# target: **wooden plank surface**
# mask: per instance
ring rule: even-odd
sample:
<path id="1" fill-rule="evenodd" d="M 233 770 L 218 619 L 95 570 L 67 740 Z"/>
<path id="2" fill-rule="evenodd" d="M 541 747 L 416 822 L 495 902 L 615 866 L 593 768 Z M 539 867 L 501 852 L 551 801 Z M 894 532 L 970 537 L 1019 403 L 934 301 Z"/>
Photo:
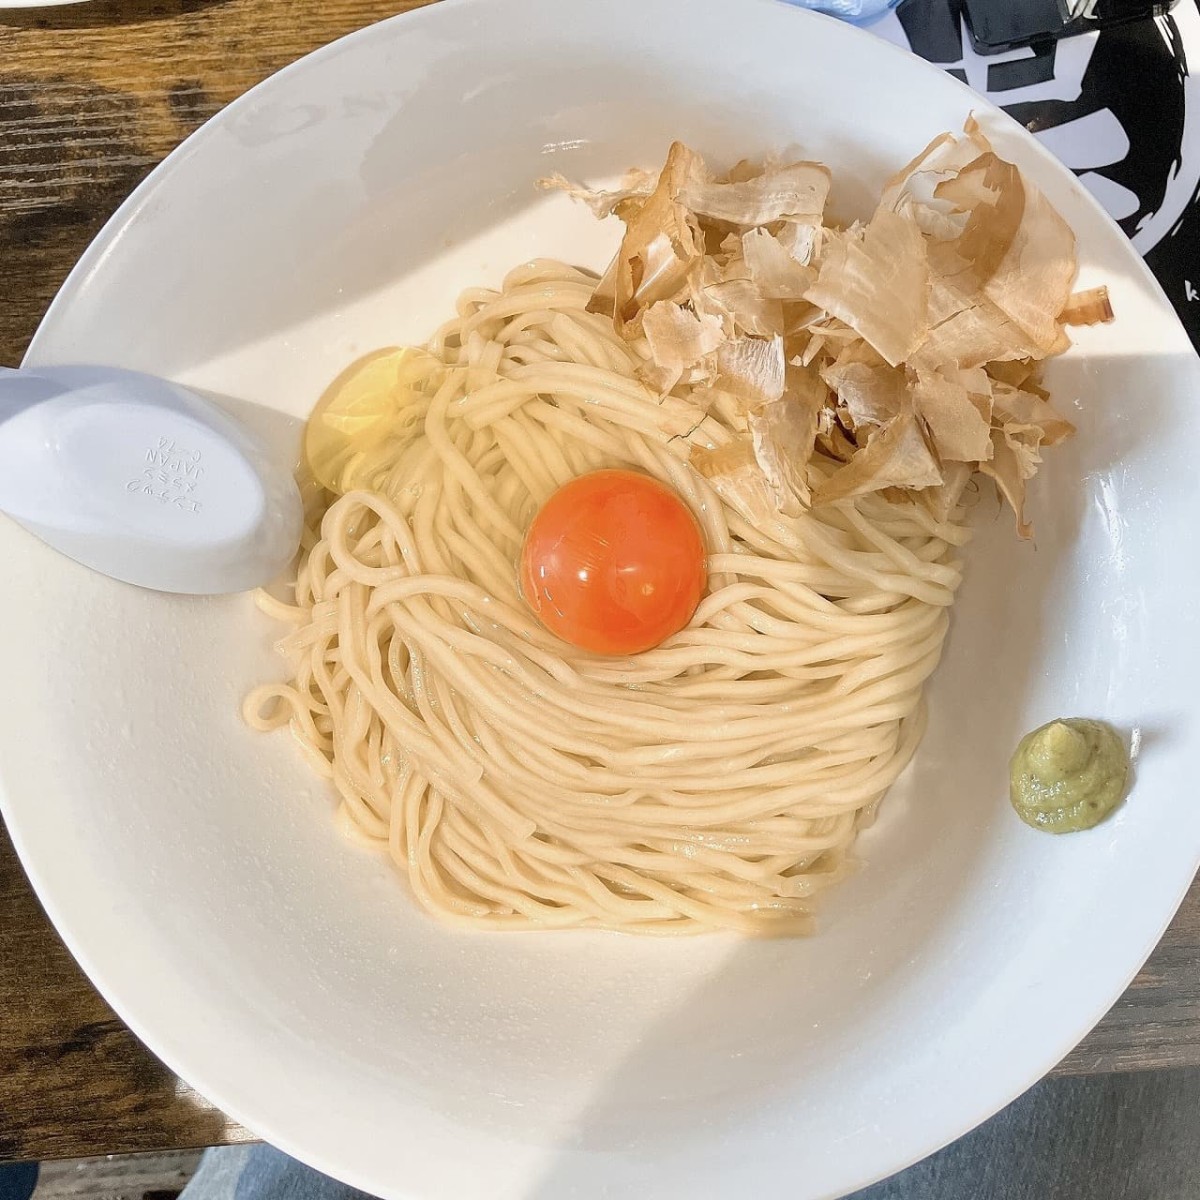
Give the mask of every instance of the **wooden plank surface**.
<path id="1" fill-rule="evenodd" d="M 246 1139 L 249 1135 L 180 1081 L 137 1041 L 90 985 L 45 918 L 23 874 L 6 832 L 0 825 L 0 1159 L 69 1158 L 133 1150 L 195 1147 Z"/>
<path id="2" fill-rule="evenodd" d="M 96 0 L 58 8 L 0 10 L 0 268 L 3 272 L 0 363 L 16 362 L 67 270 L 110 214 L 154 165 L 207 118 L 274 71 L 344 34 L 423 4 L 427 0 Z"/>
<path id="3" fill-rule="evenodd" d="M 0 13 L 0 364 L 16 365 L 60 282 L 99 227 L 147 171 L 203 120 L 274 70 L 340 35 L 423 2 L 410 0 L 98 0 L 72 7 Z M 77 1157 L 130 1150 L 175 1149 L 244 1139 L 248 1134 L 171 1075 L 124 1027 L 89 985 L 40 912 L 7 840 L 0 831 L 0 1159 Z M 1121 1001 L 1059 1069 L 1076 1073 L 1200 1064 L 1200 889 L 1194 888 L 1160 947 Z"/>

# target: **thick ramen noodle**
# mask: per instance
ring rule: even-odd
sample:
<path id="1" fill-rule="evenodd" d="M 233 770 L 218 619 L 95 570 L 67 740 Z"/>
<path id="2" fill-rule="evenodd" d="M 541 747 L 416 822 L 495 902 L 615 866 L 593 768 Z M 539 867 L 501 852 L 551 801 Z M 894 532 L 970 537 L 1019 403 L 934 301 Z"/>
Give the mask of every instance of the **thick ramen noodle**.
<path id="1" fill-rule="evenodd" d="M 1031 354 L 961 379 L 945 368 L 936 418 L 911 399 L 933 368 L 889 363 L 838 300 L 770 297 L 755 314 L 712 284 L 725 309 L 706 305 L 704 271 L 736 278 L 752 233 L 789 245 L 813 296 L 832 288 L 819 264 L 863 246 L 871 236 L 808 224 L 802 263 L 786 216 L 768 204 L 745 229 L 726 210 L 719 220 L 725 249 L 700 225 L 697 268 L 661 296 L 622 294 L 620 255 L 604 281 L 553 261 L 518 267 L 498 290 L 470 289 L 426 349 L 383 351 L 353 366 L 333 387 L 309 426 L 308 463 L 326 489 L 314 505 L 290 603 L 263 596 L 264 608 L 293 627 L 280 643 L 290 678 L 255 689 L 244 709 L 256 729 L 290 727 L 313 766 L 336 790 L 343 821 L 389 853 L 423 907 L 458 924 L 492 929 L 598 927 L 666 935 L 724 928 L 745 933 L 808 931 L 818 895 L 850 871 L 854 839 L 911 757 L 923 731 L 922 688 L 938 662 L 960 573 L 963 485 L 981 463 L 952 458 L 931 431 L 960 397 L 983 424 L 982 443 L 1038 447 L 1055 439 L 1054 415 L 1034 384 Z M 657 646 L 633 656 L 601 656 L 571 647 L 540 626 L 519 592 L 517 566 L 525 533 L 539 507 L 566 482 L 614 466 L 646 474 L 674 490 L 699 523 L 707 553 L 708 587 L 690 623 Z M 675 205 L 700 167 L 689 178 L 639 177 L 640 198 L 625 199 L 626 255 L 638 220 L 672 186 Z M 1013 434 L 1007 414 L 1019 404 L 1036 434 Z M 710 191 L 741 184 L 705 176 Z"/>

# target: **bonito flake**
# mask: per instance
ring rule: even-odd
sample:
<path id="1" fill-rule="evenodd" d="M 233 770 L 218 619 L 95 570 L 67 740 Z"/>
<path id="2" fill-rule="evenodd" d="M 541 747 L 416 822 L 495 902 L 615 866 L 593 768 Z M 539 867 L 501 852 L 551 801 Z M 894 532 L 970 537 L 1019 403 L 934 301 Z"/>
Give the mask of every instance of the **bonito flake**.
<path id="1" fill-rule="evenodd" d="M 1070 436 L 1075 427 L 1055 411 L 1039 381 L 1042 363 L 1070 346 L 1065 328 L 1113 319 L 1106 287 L 1074 291 L 1077 263 L 1074 233 L 1022 171 L 998 155 L 972 118 L 961 135 L 942 134 L 888 181 L 869 220 L 839 227 L 826 213 L 831 173 L 813 161 L 739 163 L 726 174 L 713 173 L 695 151 L 674 142 L 661 172 L 634 171 L 615 192 L 596 192 L 556 177 L 542 182 L 586 202 L 599 217 L 615 216 L 625 224 L 624 238 L 588 307 L 612 317 L 616 330 L 647 359 L 641 378 L 662 397 L 723 415 L 739 439 L 720 446 L 694 440 L 690 461 L 747 521 L 798 520 L 806 508 L 880 491 L 924 504 L 941 520 L 953 515 L 972 474 L 989 476 L 1013 512 L 1020 537 L 1033 536 L 1025 511 L 1025 488 L 1040 464 L 1042 450 Z"/>

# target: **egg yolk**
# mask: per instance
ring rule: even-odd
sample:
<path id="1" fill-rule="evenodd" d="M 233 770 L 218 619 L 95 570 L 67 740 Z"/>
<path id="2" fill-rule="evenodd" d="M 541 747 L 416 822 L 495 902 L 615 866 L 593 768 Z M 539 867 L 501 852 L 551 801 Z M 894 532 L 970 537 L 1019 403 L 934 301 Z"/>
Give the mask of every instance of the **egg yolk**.
<path id="1" fill-rule="evenodd" d="M 695 611 L 706 585 L 706 556 L 701 531 L 695 518 L 675 492 L 648 476 L 626 470 L 601 470 L 576 478 L 556 491 L 538 511 L 527 533 L 521 554 L 520 583 L 524 597 L 545 628 L 570 644 L 598 654 L 629 655 L 652 648 L 685 626 Z"/>

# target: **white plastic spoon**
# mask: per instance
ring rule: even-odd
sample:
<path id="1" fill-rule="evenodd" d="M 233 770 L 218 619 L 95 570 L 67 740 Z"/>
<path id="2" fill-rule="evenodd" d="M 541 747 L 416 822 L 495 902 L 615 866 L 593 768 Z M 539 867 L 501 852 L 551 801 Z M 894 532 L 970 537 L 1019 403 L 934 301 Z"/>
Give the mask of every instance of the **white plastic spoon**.
<path id="1" fill-rule="evenodd" d="M 292 472 L 272 458 L 251 434 L 207 400 L 185 388 L 152 376 L 113 367 L 68 366 L 23 370 L 0 369 L 0 509 L 58 551 L 102 574 L 153 590 L 200 594 L 238 592 L 267 582 L 283 570 L 297 550 L 302 526 L 302 504 Z"/>

